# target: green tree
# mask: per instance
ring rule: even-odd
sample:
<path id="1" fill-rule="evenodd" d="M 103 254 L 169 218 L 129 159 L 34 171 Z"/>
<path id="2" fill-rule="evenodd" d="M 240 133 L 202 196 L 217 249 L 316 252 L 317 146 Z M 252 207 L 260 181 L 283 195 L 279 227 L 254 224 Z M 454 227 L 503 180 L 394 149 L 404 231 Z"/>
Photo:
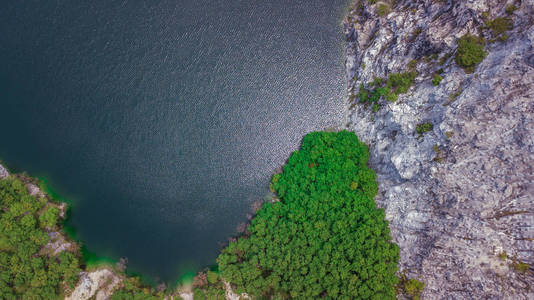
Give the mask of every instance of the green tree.
<path id="1" fill-rule="evenodd" d="M 57 221 L 58 210 L 54 207 L 47 208 L 44 213 L 39 215 L 46 203 L 38 200 L 28 194 L 22 182 L 17 179 L 11 177 L 0 181 L 0 299 L 57 299 L 63 294 L 62 287 L 63 282 L 72 287 L 77 282 L 80 269 L 78 259 L 72 252 L 62 252 L 56 257 L 49 256 L 40 254 L 40 250 L 48 241 L 48 234 L 39 224 L 46 224 L 45 227 L 53 227 Z"/>
<path id="2" fill-rule="evenodd" d="M 53 228 L 56 224 L 58 220 L 59 214 L 59 209 L 53 206 L 50 207 L 46 209 L 46 210 L 39 218 L 41 225 L 48 228 Z"/>
<path id="3" fill-rule="evenodd" d="M 354 133 L 342 131 L 338 132 L 313 132 L 304 137 L 301 148 L 291 155 L 281 174 L 274 175 L 270 186 L 278 195 L 281 201 L 265 204 L 252 221 L 249 229 L 250 235 L 229 244 L 217 259 L 222 276 L 234 285 L 237 292 L 245 292 L 260 297 L 311 299 L 318 298 L 343 299 L 395 299 L 394 287 L 398 280 L 395 275 L 399 253 L 398 247 L 392 243 L 384 211 L 377 208 L 373 199 L 377 193 L 376 175 L 367 165 L 369 155 L 367 146 L 358 140 Z"/>
<path id="4" fill-rule="evenodd" d="M 139 278 L 129 277 L 124 280 L 121 287 L 116 291 L 115 291 L 111 297 L 111 300 L 158 300 L 163 299 L 162 293 L 155 292 L 151 287 L 143 286 Z"/>

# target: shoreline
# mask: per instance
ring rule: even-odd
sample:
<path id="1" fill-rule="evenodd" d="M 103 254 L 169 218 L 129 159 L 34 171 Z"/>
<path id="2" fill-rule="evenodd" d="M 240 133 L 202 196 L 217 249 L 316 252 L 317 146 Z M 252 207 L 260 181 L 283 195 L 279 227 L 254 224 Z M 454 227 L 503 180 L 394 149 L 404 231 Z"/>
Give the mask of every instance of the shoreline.
<path id="1" fill-rule="evenodd" d="M 75 228 L 67 224 L 71 215 L 69 212 L 76 202 L 63 197 L 51 188 L 47 179 L 43 177 L 34 178 L 29 176 L 35 183 L 40 192 L 48 198 L 50 202 L 59 203 L 65 207 L 62 218 L 62 239 L 66 243 L 73 243 L 77 245 L 76 253 L 85 261 L 85 267 L 82 273 L 80 273 L 80 281 L 76 289 L 81 288 L 81 290 L 76 290 L 71 296 L 65 299 L 76 299 L 76 297 L 87 298 L 95 296 L 98 298 L 103 297 L 101 293 L 100 294 L 102 282 L 112 280 L 114 283 L 116 278 L 120 279 L 112 286 L 119 286 L 129 275 L 127 271 L 126 273 L 118 271 L 116 265 L 119 261 L 106 257 L 101 257 L 86 250 L 78 239 Z M 343 93 L 343 116 L 340 124 L 324 129 L 327 131 L 331 130 L 336 131 L 345 129 L 350 117 L 350 112 L 348 108 L 348 95 L 345 89 Z M 192 287 L 192 282 L 184 284 L 183 280 L 178 279 L 174 291 L 167 295 L 172 298 L 179 296 L 193 298 L 193 291 L 187 289 Z M 239 299 L 239 295 L 234 294 L 230 285 L 225 282 L 225 292 L 227 299 Z M 340 49 L 342 55 L 341 64 L 346 57 L 344 45 L 346 43 L 342 40 L 342 45 Z M 343 30 L 343 20 L 348 11 L 345 7 L 341 16 L 340 29 Z M 110 296 L 112 289 L 108 290 L 104 287 L 104 297 Z M 229 239 L 235 239 L 241 236 L 239 232 Z M 4 168 L 0 161 L 0 176 Z M 349 82 L 345 76 L 343 76 L 345 84 Z M 248 227 L 252 216 L 247 223 Z M 349 0 L 348 8 L 351 4 Z M 97 286 L 89 284 L 91 282 Z"/>
<path id="2" fill-rule="evenodd" d="M 127 271 L 127 258 L 117 260 L 107 257 L 103 257 L 89 251 L 85 247 L 77 238 L 75 233 L 70 232 L 65 224 L 69 216 L 68 212 L 70 204 L 62 201 L 63 197 L 57 197 L 57 193 L 48 194 L 51 190 L 47 185 L 42 183 L 40 178 L 34 178 L 25 173 L 11 173 L 4 162 L 0 162 L 0 181 L 11 179 L 20 180 L 29 194 L 37 199 L 44 199 L 48 207 L 55 207 L 59 209 L 58 231 L 48 229 L 47 233 L 51 240 L 39 250 L 40 255 L 56 256 L 63 252 L 71 252 L 81 259 L 80 265 L 81 271 L 78 275 L 79 279 L 73 290 L 64 295 L 66 300 L 94 299 L 109 299 L 122 286 L 125 281 L 131 281 L 138 288 L 151 294 L 156 294 L 167 300 L 180 299 L 194 299 L 193 284 L 194 279 L 198 274 L 194 273 L 180 277 L 172 284 L 157 282 L 152 278 L 147 278 L 141 273 Z M 246 294 L 238 295 L 233 292 L 231 286 L 223 280 L 224 292 L 227 298 L 232 300 L 249 299 Z M 46 192 L 40 187 L 46 186 Z"/>

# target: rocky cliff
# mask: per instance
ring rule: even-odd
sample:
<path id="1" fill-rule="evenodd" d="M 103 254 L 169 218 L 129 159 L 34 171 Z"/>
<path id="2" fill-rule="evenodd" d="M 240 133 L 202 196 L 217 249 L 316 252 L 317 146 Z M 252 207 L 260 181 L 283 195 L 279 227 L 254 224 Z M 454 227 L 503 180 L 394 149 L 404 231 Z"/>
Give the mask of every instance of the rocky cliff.
<path id="1" fill-rule="evenodd" d="M 346 65 L 349 93 L 350 123 L 346 125 L 370 146 L 372 167 L 377 171 L 380 193 L 376 202 L 386 210 L 393 238 L 401 250 L 400 269 L 410 278 L 416 278 L 425 283 L 422 299 L 534 299 L 534 143 L 534 1 L 476 0 L 399 0 L 387 2 L 361 0 L 354 4 L 343 26 L 347 40 Z M 361 103 L 359 89 L 370 87 L 375 78 L 387 78 L 389 74 L 409 72 L 417 74 L 410 89 L 392 101 L 381 98 L 372 105 Z M 458 39 L 467 33 L 484 38 L 486 57 L 471 73 L 459 67 L 455 60 Z M 443 79 L 435 85 L 431 81 L 438 75 Z M 417 128 L 417 124 L 431 124 L 424 128 Z"/>

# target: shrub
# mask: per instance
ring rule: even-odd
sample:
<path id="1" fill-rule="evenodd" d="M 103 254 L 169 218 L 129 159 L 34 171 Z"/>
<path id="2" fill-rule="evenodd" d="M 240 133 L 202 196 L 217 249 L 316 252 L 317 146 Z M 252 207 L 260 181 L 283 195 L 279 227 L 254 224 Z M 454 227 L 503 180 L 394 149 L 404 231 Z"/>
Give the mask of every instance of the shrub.
<path id="1" fill-rule="evenodd" d="M 416 69 L 416 68 L 418 61 L 415 59 L 411 60 L 408 64 L 408 68 L 411 70 Z"/>
<path id="2" fill-rule="evenodd" d="M 461 86 L 459 86 L 457 90 L 453 93 L 449 95 L 449 98 L 447 102 L 443 103 L 443 106 L 446 106 L 454 102 L 460 96 L 463 91 Z"/>
<path id="3" fill-rule="evenodd" d="M 530 269 L 530 266 L 527 264 L 520 261 L 516 261 L 513 263 L 509 265 L 517 271 L 524 274 L 525 273 Z"/>
<path id="4" fill-rule="evenodd" d="M 211 271 L 206 272 L 199 272 L 197 276 L 195 276 L 193 284 L 194 292 L 194 299 L 198 299 L 200 300 L 204 299 L 209 300 L 218 300 L 216 299 L 225 300 L 225 291 L 223 283 L 220 279 L 219 275 L 215 272 Z"/>
<path id="5" fill-rule="evenodd" d="M 368 102 L 369 98 L 369 91 L 364 87 L 363 82 L 360 86 L 360 89 L 358 95 L 357 95 L 360 100 L 360 102 Z"/>
<path id="6" fill-rule="evenodd" d="M 384 81 L 384 79 L 380 78 L 374 78 L 373 83 L 372 81 L 370 85 L 375 87 L 379 87 L 383 85 Z"/>
<path id="7" fill-rule="evenodd" d="M 437 144 L 433 146 L 433 151 L 434 151 L 436 155 L 433 160 L 439 163 L 441 163 L 442 162 L 444 158 L 442 153 L 441 150 Z"/>
<path id="8" fill-rule="evenodd" d="M 53 228 L 56 224 L 58 220 L 59 214 L 59 209 L 55 207 L 52 206 L 47 209 L 39 218 L 41 225 L 48 228 Z"/>
<path id="9" fill-rule="evenodd" d="M 304 137 L 301 148 L 291 155 L 281 174 L 273 177 L 272 185 L 281 202 L 267 203 L 258 211 L 249 228 L 250 236 L 240 238 L 226 247 L 217 259 L 222 276 L 234 285 L 238 293 L 245 291 L 255 297 L 310 299 L 324 298 L 337 299 L 360 299 L 364 298 L 395 299 L 394 285 L 399 281 L 395 275 L 399 253 L 398 247 L 392 243 L 384 211 L 377 208 L 373 199 L 377 193 L 376 175 L 367 165 L 369 154 L 367 146 L 358 140 L 354 133 L 346 131 L 336 132 L 313 132 Z"/>
<path id="10" fill-rule="evenodd" d="M 217 273 L 212 271 L 208 271 L 207 274 L 207 279 L 210 284 L 216 284 L 218 282 L 219 278 Z"/>
<path id="11" fill-rule="evenodd" d="M 443 77 L 441 75 L 437 74 L 435 74 L 432 80 L 432 84 L 435 86 L 438 86 L 443 79 Z"/>
<path id="12" fill-rule="evenodd" d="M 513 28 L 513 23 L 511 19 L 499 17 L 491 21 L 486 22 L 486 26 L 491 29 L 492 33 L 494 36 L 498 36 Z"/>
<path id="13" fill-rule="evenodd" d="M 473 36 L 469 34 L 466 34 L 457 41 L 458 47 L 455 59 L 459 66 L 460 66 L 464 69 L 466 73 L 472 73 L 474 69 L 479 63 L 483 61 L 487 54 L 484 50 L 484 43 L 483 39 Z"/>
<path id="14" fill-rule="evenodd" d="M 144 286 L 139 278 L 133 277 L 129 277 L 122 281 L 122 286 L 111 295 L 111 300 L 135 300 L 139 299 L 148 300 L 158 300 L 163 298 L 161 293 L 154 292 L 153 288 L 148 286 Z"/>
<path id="15" fill-rule="evenodd" d="M 415 279 L 411 278 L 405 283 L 404 288 L 405 293 L 410 296 L 415 300 L 419 299 L 422 292 L 424 288 L 425 284 Z"/>
<path id="16" fill-rule="evenodd" d="M 372 111 L 376 113 L 381 107 L 381 105 L 377 103 L 374 103 L 372 107 Z"/>
<path id="17" fill-rule="evenodd" d="M 382 3 L 378 5 L 377 10 L 378 15 L 381 17 L 385 16 L 389 11 L 389 5 Z"/>
<path id="18" fill-rule="evenodd" d="M 224 300 L 226 299 L 225 295 L 225 291 L 223 287 L 214 287 L 210 286 L 204 289 L 195 289 L 194 292 L 193 299 L 197 300 Z M 142 299 L 144 298 L 140 298 L 138 299 Z"/>
<path id="19" fill-rule="evenodd" d="M 374 87 L 374 89 L 367 89 L 362 83 L 360 86 L 360 90 L 357 96 L 362 103 L 371 103 L 375 104 L 377 102 L 383 97 L 388 101 L 395 102 L 399 94 L 406 93 L 413 83 L 417 73 L 412 71 L 413 72 L 397 73 L 393 73 L 388 76 L 387 80 L 380 78 L 376 78 L 368 85 Z M 376 109 L 375 105 L 372 109 Z"/>
<path id="20" fill-rule="evenodd" d="M 388 88 L 392 89 L 394 94 L 402 94 L 407 92 L 409 88 L 413 83 L 417 75 L 417 73 L 412 71 L 411 72 L 399 73 L 393 73 L 388 76 L 387 85 Z"/>
<path id="21" fill-rule="evenodd" d="M 427 132 L 433 130 L 433 124 L 429 122 L 424 122 L 426 123 L 421 123 L 416 126 L 416 132 L 420 135 L 422 135 Z"/>

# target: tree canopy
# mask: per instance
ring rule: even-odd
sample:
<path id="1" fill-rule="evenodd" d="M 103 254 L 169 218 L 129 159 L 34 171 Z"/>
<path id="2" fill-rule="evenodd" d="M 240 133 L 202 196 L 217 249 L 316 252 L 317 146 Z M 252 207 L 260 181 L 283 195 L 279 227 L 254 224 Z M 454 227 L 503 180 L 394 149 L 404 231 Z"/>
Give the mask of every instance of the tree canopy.
<path id="1" fill-rule="evenodd" d="M 45 198 L 38 199 L 28 194 L 24 185 L 20 180 L 11 177 L 0 181 L 0 299 L 55 299 L 60 297 L 65 289 L 72 288 L 78 279 L 78 274 L 80 270 L 78 258 L 73 253 L 64 251 L 55 256 L 50 256 L 40 253 L 40 249 L 48 242 L 49 238 L 44 228 L 53 228 L 57 222 L 58 209 L 48 205 Z"/>
<path id="2" fill-rule="evenodd" d="M 49 242 L 48 232 L 62 230 L 62 224 L 58 223 L 60 210 L 45 198 L 37 198 L 29 194 L 23 181 L 14 176 L 4 179 L 0 179 L 0 299 L 4 300 L 19 299 L 60 299 L 72 291 L 78 280 L 78 274 L 85 266 L 81 259 L 79 251 L 74 252 L 64 251 L 57 254 L 51 253 L 43 247 Z M 163 299 L 163 293 L 143 284 L 138 278 L 126 277 L 112 297 L 112 299 Z"/>
<path id="3" fill-rule="evenodd" d="M 119 289 L 113 292 L 111 296 L 111 300 L 156 300 L 163 299 L 163 292 L 157 292 L 152 288 L 148 286 L 144 286 L 140 279 L 136 277 L 126 277 L 123 281 Z"/>
<path id="4" fill-rule="evenodd" d="M 317 298 L 344 299 L 395 299 L 394 285 L 399 281 L 395 275 L 399 254 L 398 246 L 392 243 L 387 223 L 383 209 L 378 209 L 373 199 L 377 193 L 376 174 L 367 165 L 369 154 L 367 146 L 358 140 L 355 134 L 347 131 L 335 132 L 312 132 L 304 137 L 301 148 L 291 155 L 281 174 L 273 175 L 270 188 L 276 193 L 281 201 L 264 204 L 250 224 L 247 234 L 228 245 L 217 259 L 222 276 L 233 285 L 237 292 L 245 292 L 258 297 L 313 299 Z"/>

